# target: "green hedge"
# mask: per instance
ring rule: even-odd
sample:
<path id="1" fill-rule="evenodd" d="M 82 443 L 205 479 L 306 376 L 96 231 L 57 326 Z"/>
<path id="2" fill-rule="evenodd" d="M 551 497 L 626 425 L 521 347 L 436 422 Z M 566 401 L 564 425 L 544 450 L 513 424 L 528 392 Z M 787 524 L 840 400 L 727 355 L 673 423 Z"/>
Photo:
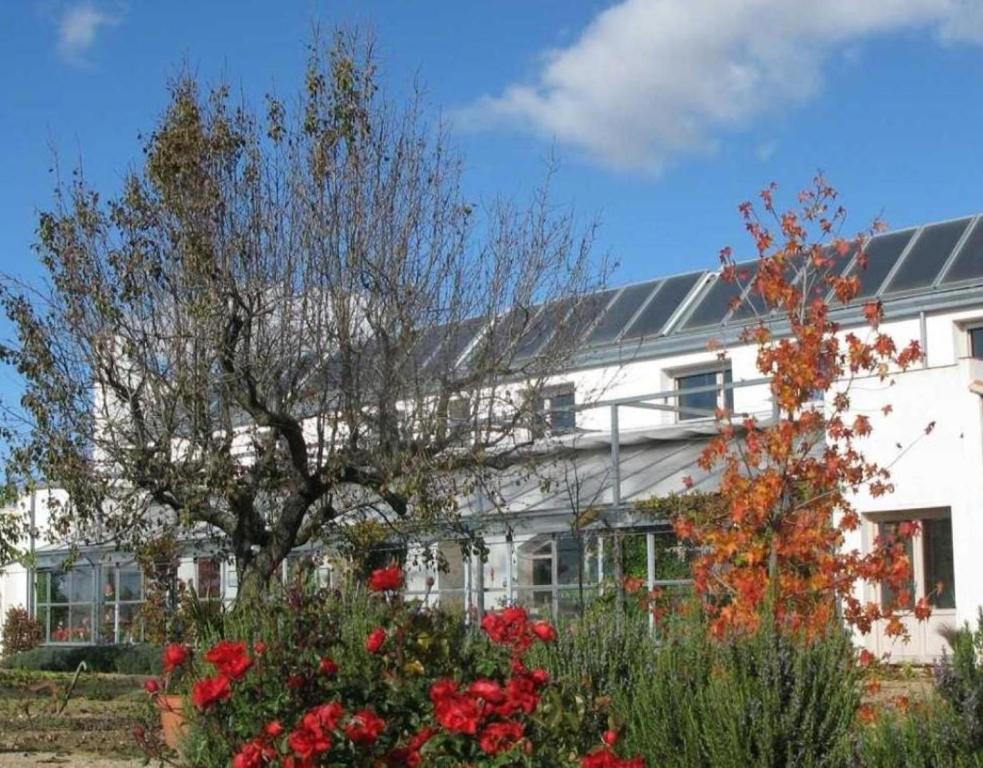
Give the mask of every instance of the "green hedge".
<path id="1" fill-rule="evenodd" d="M 3 668 L 37 671 L 72 672 L 77 668 L 80 662 L 85 661 L 89 672 L 132 674 L 137 675 L 156 675 L 161 673 L 161 646 L 141 644 L 137 645 L 103 646 L 42 646 L 5 658 L 0 664 Z"/>

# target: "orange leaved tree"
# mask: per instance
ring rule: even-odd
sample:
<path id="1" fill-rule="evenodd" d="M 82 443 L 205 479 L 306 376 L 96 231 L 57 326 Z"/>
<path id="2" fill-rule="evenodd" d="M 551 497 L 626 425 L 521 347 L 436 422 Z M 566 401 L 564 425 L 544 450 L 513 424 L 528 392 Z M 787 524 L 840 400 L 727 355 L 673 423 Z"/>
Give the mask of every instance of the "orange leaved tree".
<path id="1" fill-rule="evenodd" d="M 834 189 L 820 176 L 800 195 L 796 207 L 780 213 L 774 206 L 774 185 L 761 193 L 761 206 L 745 203 L 739 208 L 758 252 L 757 266 L 746 275 L 736 267 L 729 249 L 722 251 L 723 277 L 746 288 L 743 300 L 758 317 L 742 333 L 741 341 L 757 346 L 757 369 L 768 378 L 776 407 L 773 418 L 765 420 L 718 412 L 719 433 L 707 446 L 700 459 L 701 469 L 722 473 L 716 502 L 680 514 L 674 522 L 678 537 L 699 547 L 693 578 L 711 618 L 715 635 L 757 627 L 767 605 L 778 626 L 814 634 L 824 630 L 839 610 L 847 624 L 866 634 L 881 619 L 888 635 L 905 635 L 900 613 L 911 608 L 920 619 L 930 612 L 925 598 L 912 605 L 911 572 L 904 539 L 917 533 L 915 523 L 901 527 L 893 538 L 878 538 L 867 553 L 844 546 L 847 534 L 859 528 L 862 519 L 849 500 L 859 490 L 878 496 L 892 491 L 889 469 L 864 456 L 861 445 L 873 428 L 868 415 L 851 413 L 851 384 L 860 377 L 887 378 L 920 360 L 922 352 L 915 340 L 902 347 L 879 329 L 883 311 L 878 301 L 858 306 L 867 240 L 876 227 L 848 241 L 839 235 L 845 216 Z M 865 601 L 857 587 L 862 581 L 890 585 L 893 602 Z M 839 307 L 858 303 L 853 317 L 862 319 L 862 329 L 845 330 L 833 317 Z M 860 268 L 843 277 L 847 262 L 857 253 Z"/>

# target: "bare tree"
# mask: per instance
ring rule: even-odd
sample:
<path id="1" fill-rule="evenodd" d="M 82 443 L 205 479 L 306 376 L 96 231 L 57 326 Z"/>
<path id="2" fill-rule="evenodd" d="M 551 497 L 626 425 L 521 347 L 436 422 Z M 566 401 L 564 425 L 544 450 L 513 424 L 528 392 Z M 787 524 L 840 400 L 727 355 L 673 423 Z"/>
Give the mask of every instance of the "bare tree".
<path id="1" fill-rule="evenodd" d="M 589 296 L 605 275 L 590 259 L 592 227 L 579 234 L 572 212 L 554 210 L 544 185 L 525 208 L 502 200 L 478 209 L 466 201 L 460 188 L 461 164 L 440 128 L 427 125 L 419 93 L 398 106 L 377 92 L 372 46 L 357 36 L 338 32 L 328 53 L 312 44 L 304 87 L 294 105 L 268 96 L 264 115 L 232 104 L 227 86 L 204 93 L 191 77 L 173 83 L 169 105 L 146 143 L 142 166 L 125 178 L 120 195 L 106 202 L 78 173 L 58 187 L 55 209 L 40 216 L 38 253 L 48 276 L 43 286 L 4 282 L 3 303 L 18 335 L 3 351 L 25 380 L 21 427 L 13 430 L 9 476 L 19 485 L 39 476 L 68 491 L 71 501 L 54 519 L 56 531 L 126 544 L 164 527 L 219 534 L 237 560 L 242 594 L 258 594 L 291 548 L 323 537 L 355 508 L 418 524 L 454 513 L 454 492 L 465 492 L 469 472 L 515 460 L 538 430 L 528 429 L 547 379 L 568 366 L 592 308 Z"/>

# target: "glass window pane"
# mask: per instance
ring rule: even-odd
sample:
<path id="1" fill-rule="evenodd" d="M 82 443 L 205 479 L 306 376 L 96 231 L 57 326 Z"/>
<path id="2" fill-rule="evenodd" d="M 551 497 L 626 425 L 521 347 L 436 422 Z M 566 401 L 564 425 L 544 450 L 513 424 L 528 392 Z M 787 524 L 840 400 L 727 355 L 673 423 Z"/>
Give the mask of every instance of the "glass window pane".
<path id="1" fill-rule="evenodd" d="M 953 546 L 951 522 L 949 518 L 923 520 L 922 526 L 923 548 L 925 579 L 925 592 L 931 603 L 938 608 L 955 609 Z"/>
<path id="2" fill-rule="evenodd" d="M 741 278 L 737 283 L 718 277 L 705 293 L 682 327 L 686 330 L 717 325 L 723 322 L 725 317 L 731 309 L 736 300 L 740 298 L 742 291 L 751 278 L 756 262 L 742 262 L 734 266 Z"/>
<path id="3" fill-rule="evenodd" d="M 549 421 L 551 428 L 554 432 L 568 432 L 576 429 L 576 411 L 572 409 L 576 404 L 574 391 L 555 393 L 549 397 Z"/>
<path id="4" fill-rule="evenodd" d="M 552 557 L 536 557 L 532 563 L 532 582 L 533 586 L 548 586 L 552 585 Z"/>
<path id="5" fill-rule="evenodd" d="M 625 334 L 625 338 L 634 338 L 651 335 L 658 333 L 694 287 L 698 279 L 702 277 L 703 272 L 696 272 L 667 279 L 654 297 L 645 308 Z"/>
<path id="6" fill-rule="evenodd" d="M 110 605 L 104 605 L 101 612 L 99 631 L 99 638 L 102 643 L 113 643 L 117 642 L 115 624 L 115 618 L 116 606 L 112 604 Z"/>
<path id="7" fill-rule="evenodd" d="M 131 643 L 142 642 L 143 638 L 143 624 L 140 618 L 140 613 L 141 605 L 137 604 L 125 604 L 119 606 L 119 630 L 116 642 L 123 643 Z"/>
<path id="8" fill-rule="evenodd" d="M 858 299 L 868 298 L 875 295 L 884 279 L 893 267 L 898 258 L 913 237 L 915 229 L 878 235 L 870 240 L 865 251 L 867 262 L 866 268 L 861 268 L 857 262 L 852 269 L 850 274 L 857 274 L 861 284 Z"/>
<path id="9" fill-rule="evenodd" d="M 881 583 L 881 604 L 883 608 L 896 607 L 902 607 L 911 608 L 915 599 L 917 599 L 916 587 L 913 576 L 907 587 L 910 599 L 909 605 L 903 606 L 897 605 L 898 596 L 894 588 L 886 583 Z M 887 540 L 895 537 L 899 525 L 897 521 L 878 523 L 878 537 Z M 913 539 L 909 536 L 904 543 L 906 553 L 913 570 Z"/>
<path id="10" fill-rule="evenodd" d="M 886 289 L 888 293 L 927 287 L 931 285 L 971 221 L 970 217 L 958 220 L 932 225 L 923 229 Z"/>
<path id="11" fill-rule="evenodd" d="M 197 564 L 197 585 L 196 587 L 198 596 L 203 599 L 216 599 L 221 597 L 221 588 L 220 563 L 217 559 L 211 558 L 200 559 Z"/>
<path id="12" fill-rule="evenodd" d="M 588 338 L 586 342 L 596 344 L 608 343 L 614 341 L 625 326 L 631 319 L 645 301 L 659 285 L 661 281 L 653 281 L 626 287 L 603 316 Z"/>
<path id="13" fill-rule="evenodd" d="M 35 604 L 44 604 L 49 603 L 48 590 L 50 579 L 50 572 L 44 571 L 38 571 L 35 576 Z"/>
<path id="14" fill-rule="evenodd" d="M 557 565 L 558 575 L 558 583 L 563 585 L 580 584 L 582 579 L 586 582 L 587 574 L 582 568 L 583 562 L 581 542 L 578 538 L 570 535 L 563 535 L 558 538 L 557 549 L 558 561 Z"/>
<path id="15" fill-rule="evenodd" d="M 93 602 L 93 581 L 94 571 L 90 568 L 79 568 L 71 570 L 70 579 L 70 590 L 69 597 L 71 603 L 89 603 Z"/>
<path id="16" fill-rule="evenodd" d="M 72 642 L 92 642 L 92 623 L 93 605 L 91 604 L 75 605 L 71 605 L 69 614 L 70 622 L 70 637 Z"/>
<path id="17" fill-rule="evenodd" d="M 711 386 L 717 384 L 717 372 L 704 372 L 676 378 L 677 388 L 680 392 L 678 399 L 679 413 L 678 420 L 687 420 L 707 417 L 712 414 L 695 412 L 687 409 L 695 409 L 712 412 L 718 407 L 719 390 L 687 393 L 687 390 Z"/>
<path id="18" fill-rule="evenodd" d="M 70 638 L 69 627 L 69 610 L 67 606 L 57 606 L 50 609 L 50 640 L 57 643 L 64 642 L 69 642 Z"/>
<path id="19" fill-rule="evenodd" d="M 970 340 L 971 356 L 977 359 L 983 359 L 983 328 L 976 328 L 969 331 Z"/>
<path id="20" fill-rule="evenodd" d="M 48 614 L 49 610 L 47 606 L 36 606 L 35 614 L 36 618 L 44 628 L 44 637 L 45 641 L 49 641 L 48 630 Z"/>
<path id="21" fill-rule="evenodd" d="M 67 603 L 69 590 L 69 575 L 62 571 L 52 571 L 50 578 L 50 599 L 51 603 Z"/>
<path id="22" fill-rule="evenodd" d="M 943 284 L 966 280 L 983 278 L 983 221 L 977 220 L 967 239 L 943 279 Z"/>
<path id="23" fill-rule="evenodd" d="M 118 599 L 121 601 L 138 601 L 142 599 L 142 575 L 139 569 L 126 567 L 119 570 L 119 594 Z"/>

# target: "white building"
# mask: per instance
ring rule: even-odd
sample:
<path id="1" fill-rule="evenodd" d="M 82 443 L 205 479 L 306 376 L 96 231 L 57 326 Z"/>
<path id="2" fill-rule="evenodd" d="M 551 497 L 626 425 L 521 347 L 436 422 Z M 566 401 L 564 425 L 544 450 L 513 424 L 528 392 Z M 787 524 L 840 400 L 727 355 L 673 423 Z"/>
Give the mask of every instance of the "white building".
<path id="1" fill-rule="evenodd" d="M 686 568 L 664 522 L 647 520 L 633 509 L 636 502 L 681 491 L 683 476 L 692 475 L 700 488 L 713 490 L 715 478 L 703 475 L 694 464 L 708 436 L 716 431 L 710 412 L 719 404 L 766 418 L 772 413 L 769 390 L 755 370 L 755 349 L 735 343 L 748 312 L 728 310 L 736 288 L 713 272 L 694 272 L 608 290 L 598 298 L 603 310 L 584 334 L 575 367 L 555 380 L 542 405 L 556 443 L 571 449 L 570 456 L 544 467 L 530 477 L 512 473 L 462 503 L 463 518 L 480 530 L 488 550 L 486 559 L 462 557 L 458 543 L 438 537 L 418 544 L 442 555 L 448 569 L 438 572 L 415 566 L 409 588 L 423 593 L 427 576 L 436 579 L 432 599 L 480 610 L 514 600 L 552 611 L 570 610 L 592 595 L 604 579 L 628 571 L 671 589 L 685 585 Z M 983 561 L 976 551 L 983 538 L 983 215 L 879 235 L 869 244 L 863 298 L 880 297 L 888 319 L 881 327 L 900 343 L 917 338 L 927 355 L 921 366 L 896 376 L 890 391 L 877 378 L 856 382 L 851 390 L 855 410 L 874 413 L 889 401 L 895 415 L 878 421 L 864 449 L 870 458 L 891 468 L 896 491 L 888 496 L 855 500 L 865 525 L 849 546 L 868 547 L 881 525 L 901 520 L 922 520 L 922 532 L 912 543 L 916 598 L 942 584 L 930 621 L 911 624 L 911 643 L 891 642 L 877 630 L 863 641 L 874 651 L 924 661 L 941 653 L 940 625 L 973 620 L 983 603 Z M 48 643 L 128 642 L 140 638 L 138 614 L 144 591 L 140 571 L 125 554 L 88 548 L 68 574 L 58 569 L 68 550 L 57 542 L 31 541 L 32 569 L 13 563 L 0 572 L 0 610 L 23 604 L 45 622 Z M 200 542 L 183 558 L 178 575 L 209 597 L 231 599 L 236 589 L 234 566 L 209 556 L 207 542 Z M 21 503 L 42 527 L 52 494 L 42 490 Z M 859 303 L 833 313 L 846 329 L 862 324 Z M 725 342 L 730 358 L 724 366 L 706 346 L 711 337 Z M 614 558 L 614 531 L 619 531 L 621 558 Z M 320 565 L 326 578 L 332 579 L 330 559 Z M 878 600 L 877 585 L 866 585 L 869 598 Z M 924 436 L 924 426 L 934 421 L 933 434 Z M 571 534 L 575 517 L 582 535 Z"/>

